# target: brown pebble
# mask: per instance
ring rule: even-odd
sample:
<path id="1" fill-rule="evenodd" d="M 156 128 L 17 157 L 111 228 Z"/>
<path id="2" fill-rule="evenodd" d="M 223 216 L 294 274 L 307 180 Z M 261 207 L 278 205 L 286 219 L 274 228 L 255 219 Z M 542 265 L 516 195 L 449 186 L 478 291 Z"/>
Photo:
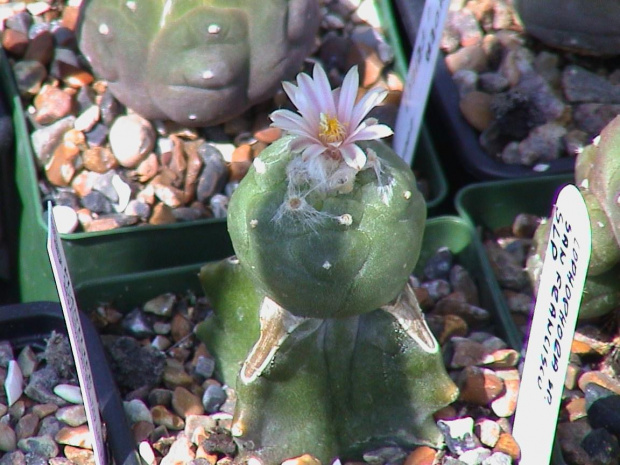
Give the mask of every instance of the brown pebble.
<path id="1" fill-rule="evenodd" d="M 504 380 L 505 393 L 491 402 L 491 408 L 498 417 L 509 417 L 515 413 L 520 383 L 520 377 L 517 369 L 507 369 L 503 370 L 498 370 L 494 373 Z"/>
<path id="2" fill-rule="evenodd" d="M 89 465 L 95 463 L 93 451 L 86 449 L 69 445 L 68 445 L 63 448 L 64 455 L 73 463 L 80 465 Z"/>
<path id="3" fill-rule="evenodd" d="M 478 367 L 466 367 L 459 375 L 458 384 L 460 392 L 459 400 L 466 402 L 470 402 L 478 405 L 485 406 L 505 392 L 504 381 L 491 370 Z"/>
<path id="4" fill-rule="evenodd" d="M 95 181 L 99 176 L 99 174 L 91 171 L 86 170 L 82 170 L 74 177 L 71 183 L 71 186 L 78 197 L 82 198 L 89 194 L 92 190 Z"/>
<path id="5" fill-rule="evenodd" d="M 481 132 L 488 128 L 494 119 L 494 115 L 491 108 L 492 96 L 484 92 L 478 91 L 473 91 L 466 94 L 460 99 L 459 104 L 460 109 L 464 117 L 468 122 L 472 126 L 476 129 Z"/>
<path id="6" fill-rule="evenodd" d="M 303 455 L 283 461 L 281 465 L 321 465 L 321 462 L 316 458 L 309 454 L 303 454 Z"/>
<path id="7" fill-rule="evenodd" d="M 200 174 L 203 164 L 201 157 L 198 154 L 197 146 L 196 142 L 186 142 L 184 145 L 185 152 L 187 157 L 187 167 L 183 189 L 184 195 L 184 203 L 189 204 L 195 200 L 196 192 Z"/>
<path id="8" fill-rule="evenodd" d="M 434 304 L 434 302 L 430 296 L 429 290 L 425 287 L 416 287 L 413 289 L 417 300 L 423 310 L 426 310 L 432 308 Z"/>
<path id="9" fill-rule="evenodd" d="M 586 400 L 584 396 L 579 398 L 574 398 L 567 402 L 565 408 L 568 413 L 570 421 L 575 421 L 581 418 L 585 418 L 587 416 L 586 407 Z"/>
<path id="10" fill-rule="evenodd" d="M 67 85 L 73 88 L 80 88 L 90 84 L 95 80 L 92 74 L 80 68 L 64 62 L 58 62 L 59 75 L 62 81 Z"/>
<path id="11" fill-rule="evenodd" d="M 6 52 L 18 58 L 22 57 L 25 53 L 27 49 L 29 41 L 27 34 L 17 30 L 11 29 L 6 29 L 2 34 L 2 46 Z"/>
<path id="12" fill-rule="evenodd" d="M 75 173 L 75 167 L 74 162 L 79 153 L 78 147 L 72 144 L 62 143 L 54 150 L 51 158 L 45 168 L 46 176 L 49 182 L 56 186 L 64 187 L 69 185 Z"/>
<path id="13" fill-rule="evenodd" d="M 150 409 L 154 424 L 163 426 L 171 430 L 180 430 L 184 428 L 184 422 L 182 418 L 169 411 L 166 407 L 160 405 L 156 405 Z"/>
<path id="14" fill-rule="evenodd" d="M 175 413 L 184 419 L 189 415 L 200 415 L 204 414 L 204 409 L 200 397 L 194 394 L 184 387 L 179 386 L 174 389 L 172 400 L 172 407 Z"/>
<path id="15" fill-rule="evenodd" d="M 437 451 L 431 447 L 425 446 L 420 446 L 413 450 L 407 457 L 403 465 L 432 465 L 435 463 L 435 459 L 437 455 Z"/>
<path id="16" fill-rule="evenodd" d="M 92 435 L 87 424 L 74 427 L 69 427 L 69 426 L 61 428 L 56 434 L 54 439 L 59 444 L 91 449 L 92 447 Z"/>
<path id="17" fill-rule="evenodd" d="M 446 56 L 445 62 L 451 74 L 453 74 L 457 71 L 463 69 L 468 69 L 480 72 L 485 71 L 487 64 L 487 60 L 486 55 L 481 45 L 477 44 L 464 47 Z"/>
<path id="18" fill-rule="evenodd" d="M 574 363 L 569 363 L 567 369 L 564 385 L 569 390 L 575 389 L 577 385 L 577 380 L 581 373 L 581 367 Z"/>
<path id="19" fill-rule="evenodd" d="M 620 394 L 620 382 L 609 375 L 603 372 L 599 371 L 590 371 L 582 374 L 578 379 L 578 385 L 581 390 L 585 392 L 585 387 L 590 383 L 594 383 L 606 388 L 612 391 L 617 394 Z"/>
<path id="20" fill-rule="evenodd" d="M 451 368 L 465 368 L 463 367 L 478 365 L 484 363 L 487 352 L 486 347 L 481 343 L 464 338 L 455 338 L 452 339 L 454 346 L 454 353 L 452 357 L 451 364 Z"/>
<path id="21" fill-rule="evenodd" d="M 88 224 L 82 223 L 83 226 L 87 232 L 109 231 L 110 230 L 116 229 L 122 226 L 116 217 L 103 217 L 101 218 L 92 219 Z"/>
<path id="22" fill-rule="evenodd" d="M 76 27 L 78 22 L 79 14 L 79 7 L 75 6 L 65 5 L 62 12 L 62 17 L 61 22 L 62 26 L 72 31 L 76 31 Z"/>
<path id="23" fill-rule="evenodd" d="M 172 339 L 177 343 L 191 334 L 193 330 L 193 324 L 187 317 L 180 313 L 175 313 L 172 318 L 171 325 L 171 333 Z"/>
<path id="24" fill-rule="evenodd" d="M 264 142 L 262 143 L 270 144 L 274 142 L 280 138 L 282 134 L 282 130 L 278 128 L 274 127 L 265 127 L 267 128 L 257 130 L 253 134 L 257 141 Z"/>
<path id="25" fill-rule="evenodd" d="M 516 366 L 520 359 L 520 353 L 513 349 L 500 349 L 494 351 L 487 356 L 485 364 L 493 368 L 508 368 Z"/>
<path id="26" fill-rule="evenodd" d="M 85 169 L 102 174 L 114 168 L 118 167 L 118 162 L 109 148 L 101 147 L 94 147 L 86 149 L 82 154 L 82 158 Z"/>
<path id="27" fill-rule="evenodd" d="M 34 405 L 32 409 L 32 413 L 34 413 L 41 419 L 56 412 L 59 407 L 55 404 L 49 403 L 44 404 L 38 404 Z"/>
<path id="28" fill-rule="evenodd" d="M 515 461 L 520 460 L 520 448 L 519 446 L 511 434 L 505 432 L 500 434 L 499 438 L 496 444 L 493 448 L 493 452 L 500 452 L 504 453 L 508 455 Z"/>
<path id="29" fill-rule="evenodd" d="M 39 417 L 34 413 L 26 413 L 23 417 L 19 419 L 15 428 L 15 432 L 18 440 L 34 436 L 37 429 L 39 425 Z"/>
<path id="30" fill-rule="evenodd" d="M 170 207 L 162 202 L 158 202 L 153 208 L 153 212 L 149 220 L 149 224 L 155 224 L 153 225 L 164 224 L 168 224 L 175 223 L 176 219 Z"/>
<path id="31" fill-rule="evenodd" d="M 166 362 L 166 366 L 163 373 L 163 382 L 165 387 L 169 389 L 174 389 L 179 386 L 190 388 L 194 383 L 193 377 L 186 372 L 183 366 L 179 361 L 172 359 L 168 359 Z"/>
<path id="32" fill-rule="evenodd" d="M 451 405 L 449 405 L 437 411 L 436 411 L 433 417 L 435 421 L 442 420 L 449 420 L 457 418 L 457 414 L 456 409 Z"/>
<path id="33" fill-rule="evenodd" d="M 54 52 L 53 34 L 49 31 L 45 30 L 36 35 L 29 43 L 26 51 L 24 55 L 24 60 L 33 60 L 38 62 L 45 66 L 51 62 Z"/>
<path id="34" fill-rule="evenodd" d="M 458 295 L 458 299 L 451 298 L 448 296 L 439 300 L 433 309 L 432 313 L 442 315 L 452 314 L 457 315 L 464 319 L 468 325 L 472 326 L 489 320 L 490 314 L 487 310 L 475 305 L 470 304 L 465 301 L 465 296 L 461 293 L 456 293 L 451 296 Z"/>
<path id="35" fill-rule="evenodd" d="M 70 94 L 59 88 L 51 85 L 44 85 L 38 94 L 34 99 L 33 104 L 36 110 L 34 117 L 35 121 L 42 125 L 48 125 L 72 113 L 73 107 L 73 98 Z"/>
<path id="36" fill-rule="evenodd" d="M 232 154 L 232 158 L 229 169 L 230 169 L 230 181 L 239 181 L 244 177 L 252 164 L 252 147 L 248 144 L 242 144 L 235 148 Z"/>
<path id="37" fill-rule="evenodd" d="M 146 421 L 139 421 L 134 423 L 131 428 L 133 433 L 134 441 L 138 444 L 143 441 L 148 439 L 149 436 L 153 431 L 155 427 L 152 422 Z"/>
<path id="38" fill-rule="evenodd" d="M 460 337 L 464 337 L 468 332 L 468 326 L 465 320 L 457 315 L 453 315 L 449 314 L 444 316 L 443 323 L 443 328 L 441 333 L 438 339 L 439 339 L 440 344 L 443 344 L 451 338 L 455 336 Z"/>

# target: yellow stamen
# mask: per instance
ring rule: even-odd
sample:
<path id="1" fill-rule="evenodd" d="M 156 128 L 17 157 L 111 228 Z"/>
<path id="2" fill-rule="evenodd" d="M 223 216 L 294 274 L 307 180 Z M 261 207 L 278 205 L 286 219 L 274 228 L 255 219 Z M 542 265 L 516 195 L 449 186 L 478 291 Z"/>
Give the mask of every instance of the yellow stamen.
<path id="1" fill-rule="evenodd" d="M 334 143 L 341 142 L 345 139 L 346 133 L 346 127 L 335 117 L 321 112 L 320 119 L 319 139 L 324 143 Z"/>

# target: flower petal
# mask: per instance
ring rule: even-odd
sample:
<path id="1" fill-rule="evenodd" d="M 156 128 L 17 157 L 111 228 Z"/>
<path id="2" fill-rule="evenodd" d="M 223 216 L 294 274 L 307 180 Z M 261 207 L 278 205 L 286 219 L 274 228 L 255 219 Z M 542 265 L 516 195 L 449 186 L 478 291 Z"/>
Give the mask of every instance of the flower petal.
<path id="1" fill-rule="evenodd" d="M 340 148 L 340 152 L 346 164 L 351 167 L 359 171 L 363 168 L 366 163 L 367 158 L 365 153 L 360 147 L 355 144 L 343 144 Z"/>
<path id="2" fill-rule="evenodd" d="M 383 101 L 387 95 L 387 91 L 379 88 L 373 88 L 367 92 L 353 108 L 349 123 L 353 127 L 357 127 L 370 110 Z"/>
<path id="3" fill-rule="evenodd" d="M 378 139 L 391 136 L 393 134 L 393 130 L 389 126 L 382 124 L 375 124 L 367 125 L 362 122 L 347 138 L 345 143 L 351 143 L 362 140 L 369 140 Z"/>
<path id="4" fill-rule="evenodd" d="M 300 92 L 304 97 L 303 99 L 298 99 L 300 105 L 296 105 L 303 117 L 309 120 L 314 125 L 318 126 L 320 115 L 323 110 L 321 99 L 321 97 L 315 87 L 311 77 L 305 73 L 300 73 L 297 78 L 299 86 Z"/>
<path id="5" fill-rule="evenodd" d="M 347 73 L 344 79 L 337 97 L 337 104 L 338 108 L 337 117 L 340 122 L 348 122 L 350 119 L 357 95 L 359 84 L 359 75 L 357 66 L 353 66 Z"/>
<path id="6" fill-rule="evenodd" d="M 270 119 L 273 121 L 272 125 L 286 131 L 296 134 L 305 135 L 313 137 L 316 137 L 317 132 L 308 121 L 298 114 L 288 110 L 281 109 L 275 111 L 270 114 Z"/>
<path id="7" fill-rule="evenodd" d="M 327 75 L 321 65 L 315 64 L 313 71 L 313 80 L 314 86 L 320 107 L 324 110 L 323 112 L 333 116 L 336 116 L 336 108 L 331 87 Z"/>
<path id="8" fill-rule="evenodd" d="M 305 147 L 301 148 L 303 157 L 307 158 L 319 156 L 325 152 L 326 148 L 324 145 L 315 143 L 313 144 L 307 144 Z M 291 146 L 292 151 L 294 146 Z M 295 149 L 298 150 L 300 149 Z"/>

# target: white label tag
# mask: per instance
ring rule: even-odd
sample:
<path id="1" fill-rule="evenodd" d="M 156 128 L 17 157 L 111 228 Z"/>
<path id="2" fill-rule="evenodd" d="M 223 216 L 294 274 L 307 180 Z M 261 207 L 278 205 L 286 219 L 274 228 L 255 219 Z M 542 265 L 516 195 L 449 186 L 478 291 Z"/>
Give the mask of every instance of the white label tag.
<path id="1" fill-rule="evenodd" d="M 57 232 L 51 204 L 48 204 L 48 231 L 47 248 L 67 328 L 68 335 L 75 362 L 83 400 L 92 440 L 95 463 L 99 465 L 107 465 L 104 438 L 104 431 L 94 385 L 92 371 L 86 348 L 86 344 L 68 268 L 60 239 Z"/>
<path id="2" fill-rule="evenodd" d="M 445 20 L 450 2 L 449 0 L 426 0 L 420 21 L 410 62 L 408 72 L 396 121 L 394 132 L 393 147 L 396 153 L 410 165 L 412 163 L 423 116 L 439 50 L 439 44 L 443 31 Z"/>
<path id="3" fill-rule="evenodd" d="M 581 192 L 573 185 L 566 185 L 559 194 L 552 214 L 550 235 L 540 281 L 527 347 L 513 429 L 513 435 L 521 449 L 521 465 L 540 465 L 549 463 L 557 424 L 557 420 L 571 348 L 591 252 L 591 234 L 589 216 Z"/>

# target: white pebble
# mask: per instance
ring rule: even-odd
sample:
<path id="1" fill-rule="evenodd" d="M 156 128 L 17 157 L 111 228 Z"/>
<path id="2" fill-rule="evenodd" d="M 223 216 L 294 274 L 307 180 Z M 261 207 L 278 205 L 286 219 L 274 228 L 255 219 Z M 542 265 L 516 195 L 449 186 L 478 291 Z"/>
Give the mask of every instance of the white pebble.
<path id="1" fill-rule="evenodd" d="M 77 212 L 72 208 L 68 206 L 62 205 L 57 205 L 52 207 L 52 211 L 58 233 L 63 234 L 73 233 L 79 224 Z"/>
<path id="2" fill-rule="evenodd" d="M 122 166 L 128 168 L 134 168 L 153 150 L 156 138 L 156 134 L 150 122 L 136 114 L 131 114 L 118 117 L 111 126 L 109 136 L 109 140 L 110 146 L 115 157 Z"/>
<path id="3" fill-rule="evenodd" d="M 125 182 L 122 179 L 119 175 L 114 175 L 111 180 L 111 183 L 118 195 L 119 200 L 115 208 L 118 212 L 122 212 L 126 209 L 131 198 L 131 187 Z"/>
<path id="4" fill-rule="evenodd" d="M 19 398 L 23 392 L 23 376 L 20 368 L 18 364 L 15 360 L 11 360 L 8 365 L 8 369 L 4 385 L 7 398 L 7 402 L 8 406 L 13 405 Z"/>
<path id="5" fill-rule="evenodd" d="M 74 128 L 79 131 L 86 132 L 90 131 L 99 120 L 100 118 L 100 107 L 96 105 L 92 105 L 81 113 L 75 120 L 74 124 Z"/>
<path id="6" fill-rule="evenodd" d="M 231 163 L 232 161 L 232 155 L 235 149 L 236 148 L 234 144 L 230 143 L 212 143 L 212 145 L 216 147 L 221 153 L 223 157 L 223 158 L 227 163 Z"/>
<path id="7" fill-rule="evenodd" d="M 148 441 L 142 441 L 139 445 L 139 453 L 141 458 L 149 465 L 156 465 L 157 461 L 154 453 Z"/>
<path id="8" fill-rule="evenodd" d="M 60 384 L 54 387 L 53 391 L 56 395 L 70 403 L 77 404 L 83 404 L 82 394 L 79 386 L 72 385 L 66 384 Z"/>

